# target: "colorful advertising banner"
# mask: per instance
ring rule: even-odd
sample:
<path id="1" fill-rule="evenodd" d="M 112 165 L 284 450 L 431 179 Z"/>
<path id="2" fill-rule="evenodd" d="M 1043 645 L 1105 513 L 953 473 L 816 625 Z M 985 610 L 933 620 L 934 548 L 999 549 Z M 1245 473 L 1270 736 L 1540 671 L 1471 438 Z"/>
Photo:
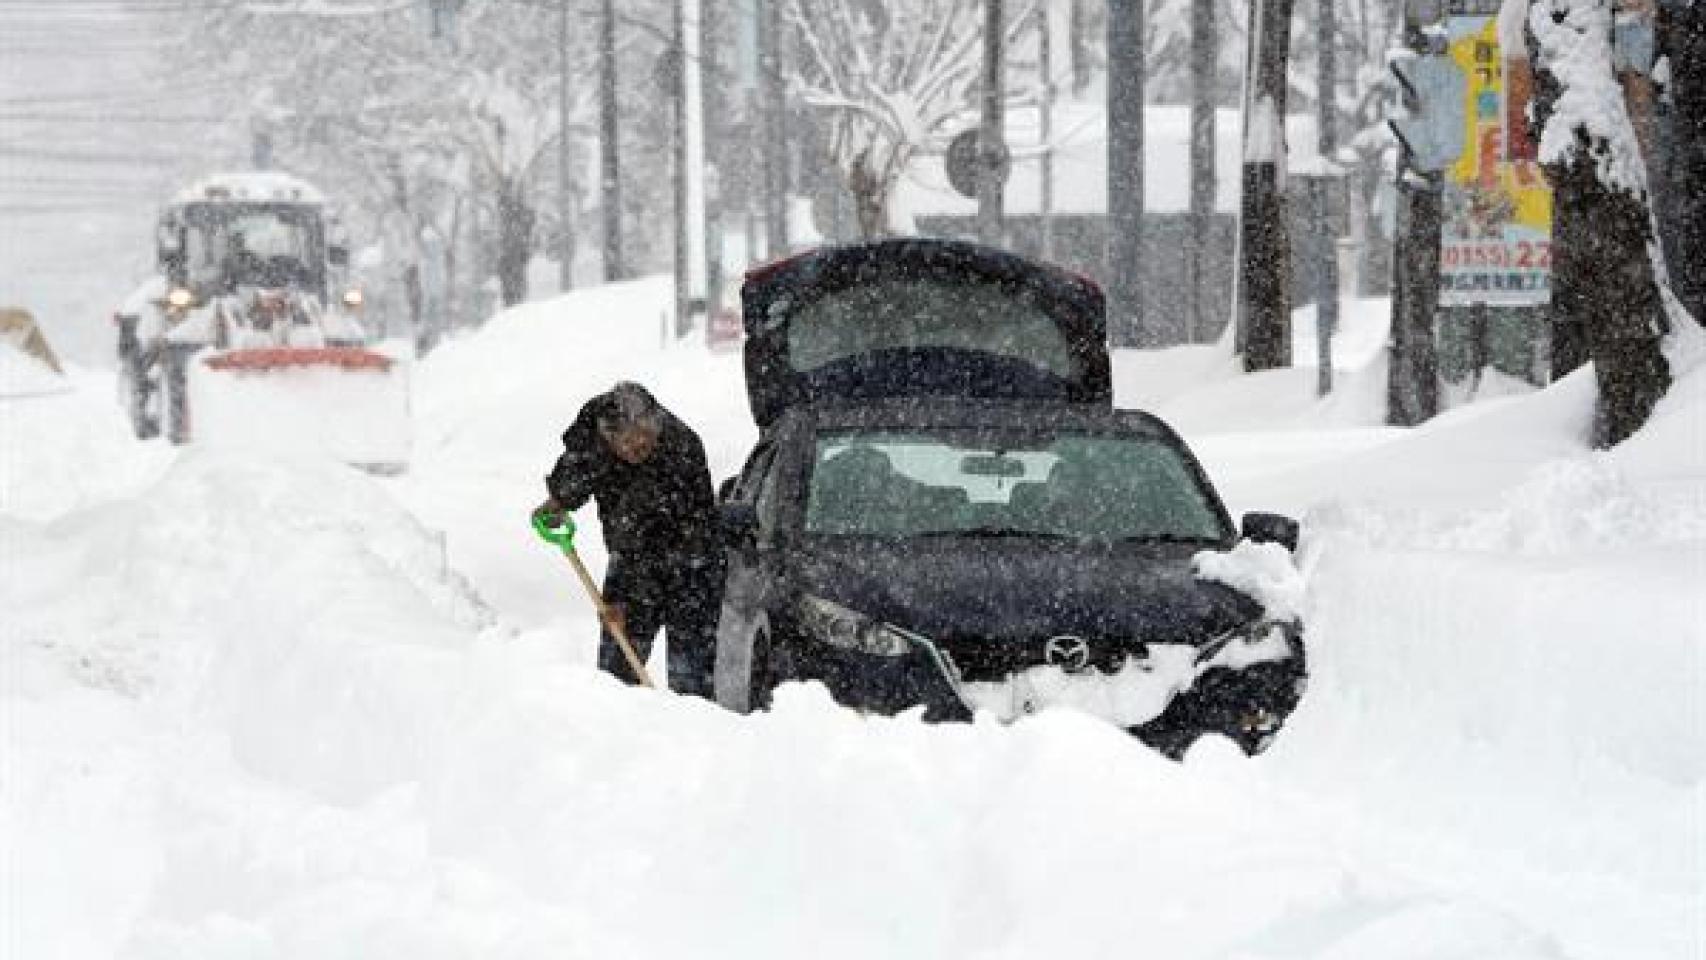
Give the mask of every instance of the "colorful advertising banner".
<path id="1" fill-rule="evenodd" d="M 1465 152 L 1445 171 L 1440 300 L 1442 307 L 1481 304 L 1508 306 L 1544 305 L 1550 300 L 1552 195 L 1539 166 L 1535 148 L 1523 119 L 1532 86 L 1527 60 L 1507 58 L 1498 43 L 1496 16 L 1459 15 L 1448 18 L 1449 57 L 1466 75 Z"/>

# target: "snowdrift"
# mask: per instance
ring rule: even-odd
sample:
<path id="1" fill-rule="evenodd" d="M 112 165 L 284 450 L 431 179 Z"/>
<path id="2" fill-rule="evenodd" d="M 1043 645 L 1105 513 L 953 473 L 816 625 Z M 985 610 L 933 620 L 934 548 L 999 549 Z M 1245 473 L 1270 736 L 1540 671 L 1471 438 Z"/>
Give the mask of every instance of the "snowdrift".
<path id="1" fill-rule="evenodd" d="M 192 450 L 143 496 L 39 526 L 7 521 L 7 546 L 40 558 L 28 573 L 0 584 L 0 601 L 12 612 L 4 673 L 7 850 L 0 860 L 9 954 L 85 957 L 565 957 L 788 956 L 1127 955 L 1134 942 L 1178 956 L 1233 957 L 1330 945 L 1347 955 L 1394 955 L 1422 929 L 1459 956 L 1549 957 L 1544 939 L 1501 912 L 1376 868 L 1353 866 L 1313 811 L 1224 750 L 1206 745 L 1187 768 L 1165 762 L 1099 722 L 1062 712 L 1022 726 L 926 727 L 914 718 L 869 721 L 835 707 L 814 688 L 787 689 L 776 712 L 748 720 L 703 703 L 630 690 L 561 657 L 558 639 L 490 630 L 482 607 L 444 566 L 436 539 L 395 507 L 376 481 L 328 464 L 244 459 Z"/>
<path id="2" fill-rule="evenodd" d="M 643 380 L 705 435 L 716 475 L 731 473 L 752 441 L 737 358 L 659 341 L 668 283 L 653 278 L 521 307 L 437 351 L 416 369 L 419 435 L 409 476 L 380 480 L 328 462 L 130 442 L 108 393 L 93 389 L 12 409 L 0 517 L 0 955 L 83 958 L 492 957 L 1171 957 L 1234 960 L 1669 958 L 1698 953 L 1706 842 L 1699 583 L 1706 566 L 1706 379 L 1679 381 L 1647 430 L 1610 455 L 1584 452 L 1588 395 L 1581 382 L 1468 407 L 1414 432 L 1378 429 L 1371 395 L 1348 391 L 1274 425 L 1290 386 L 1181 382 L 1175 399 L 1203 413 L 1185 432 L 1240 506 L 1286 508 L 1305 518 L 1303 558 L 1314 682 L 1288 732 L 1256 762 L 1212 740 L 1172 765 L 1097 721 L 1060 711 L 1011 727 L 861 718 L 833 706 L 817 687 L 785 686 L 773 713 L 741 718 L 700 702 L 623 688 L 590 669 L 595 629 L 566 567 L 524 527 L 563 428 L 584 398 L 625 377 Z M 1190 393 L 1253 390 L 1247 407 Z"/>
<path id="3" fill-rule="evenodd" d="M 14 342 L 0 330 L 0 403 L 25 398 L 62 393 L 69 389 L 64 376 L 41 359 L 25 350 L 21 344 Z"/>

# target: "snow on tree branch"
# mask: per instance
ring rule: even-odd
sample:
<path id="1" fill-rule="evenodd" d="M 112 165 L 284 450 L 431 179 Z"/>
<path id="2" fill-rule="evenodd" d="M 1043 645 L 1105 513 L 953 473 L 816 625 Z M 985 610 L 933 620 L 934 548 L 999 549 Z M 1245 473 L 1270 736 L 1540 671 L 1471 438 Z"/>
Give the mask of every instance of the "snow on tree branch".
<path id="1" fill-rule="evenodd" d="M 787 17 L 798 38 L 803 57 L 792 85 L 801 102 L 826 114 L 830 154 L 855 200 L 862 232 L 873 235 L 891 231 L 888 203 L 897 182 L 915 154 L 944 151 L 950 138 L 973 122 L 980 76 L 983 0 L 878 0 L 857 5 L 838 0 L 788 0 Z M 1030 23 L 1035 3 L 1020 3 L 1008 19 L 1007 42 Z M 1011 100 L 1023 99 L 1027 92 L 1017 90 Z"/>
<path id="2" fill-rule="evenodd" d="M 1536 106 L 1548 114 L 1541 118 L 1540 162 L 1549 165 L 1562 163 L 1583 137 L 1590 146 L 1601 181 L 1645 198 L 1648 188 L 1645 164 L 1611 62 L 1612 9 L 1609 0 L 1541 0 L 1530 5 L 1528 22 L 1535 44 L 1537 68 L 1557 77 L 1556 97 Z"/>

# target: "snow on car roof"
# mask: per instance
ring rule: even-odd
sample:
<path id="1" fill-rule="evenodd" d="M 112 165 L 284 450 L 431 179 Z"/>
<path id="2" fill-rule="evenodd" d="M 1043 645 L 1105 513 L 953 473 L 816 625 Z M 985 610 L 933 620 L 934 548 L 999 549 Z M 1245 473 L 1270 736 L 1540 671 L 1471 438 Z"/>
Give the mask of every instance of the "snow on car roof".
<path id="1" fill-rule="evenodd" d="M 323 204 L 326 198 L 316 187 L 304 180 L 280 171 L 243 171 L 217 174 L 207 177 L 178 193 L 173 202 L 178 204 L 222 200 L 239 200 Z"/>

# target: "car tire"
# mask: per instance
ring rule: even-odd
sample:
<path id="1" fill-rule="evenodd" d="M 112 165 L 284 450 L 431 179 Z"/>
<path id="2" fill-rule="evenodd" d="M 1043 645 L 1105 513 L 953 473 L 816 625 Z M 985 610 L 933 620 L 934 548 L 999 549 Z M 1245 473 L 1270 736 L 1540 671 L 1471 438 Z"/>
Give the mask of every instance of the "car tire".
<path id="1" fill-rule="evenodd" d="M 149 380 L 139 358 L 127 356 L 119 377 L 121 398 L 135 437 L 144 441 L 160 434 L 158 418 L 150 412 L 150 402 L 157 390 Z"/>
<path id="2" fill-rule="evenodd" d="M 195 348 L 173 344 L 166 349 L 165 366 L 162 374 L 163 386 L 162 403 L 167 434 L 171 444 L 180 445 L 190 441 L 191 427 L 188 390 L 188 366 Z"/>
<path id="3" fill-rule="evenodd" d="M 749 701 L 753 709 L 770 709 L 774 692 L 783 683 L 798 679 L 799 671 L 792 650 L 785 644 L 776 643 L 768 632 L 761 632 L 755 637 L 753 646 Z"/>
<path id="4" fill-rule="evenodd" d="M 771 641 L 768 633 L 760 632 L 754 636 L 752 647 L 748 702 L 752 710 L 769 710 L 774 692 L 779 683 L 777 679 Z"/>

